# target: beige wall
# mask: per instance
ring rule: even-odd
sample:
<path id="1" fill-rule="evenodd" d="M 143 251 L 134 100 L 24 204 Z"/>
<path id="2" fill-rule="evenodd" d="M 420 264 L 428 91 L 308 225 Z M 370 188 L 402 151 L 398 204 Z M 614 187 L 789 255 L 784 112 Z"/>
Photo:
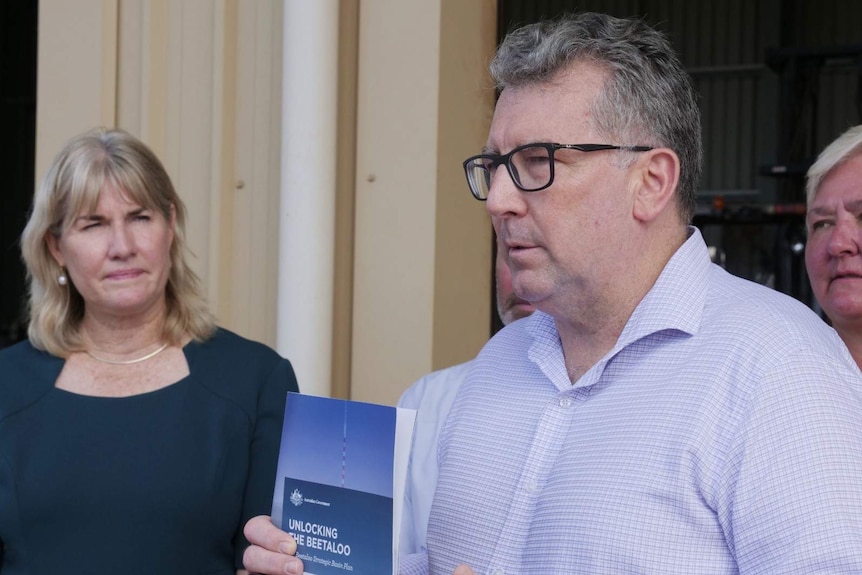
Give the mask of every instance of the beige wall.
<path id="1" fill-rule="evenodd" d="M 432 368 L 432 349 L 434 302 L 434 256 L 436 221 L 438 92 L 439 88 L 440 0 L 405 2 L 401 0 L 380 0 L 360 3 L 357 127 L 357 158 L 353 311 L 352 398 L 365 401 L 393 402 L 401 389 Z"/>
<path id="2" fill-rule="evenodd" d="M 491 0 L 368 0 L 341 0 L 338 183 L 334 314 L 333 395 L 392 404 L 407 385 L 428 371 L 470 359 L 487 339 L 490 322 L 490 228 L 482 205 L 469 198 L 459 163 L 484 143 L 493 95 L 486 82 L 485 64 L 494 46 L 495 1 Z M 54 154 L 69 137 L 94 125 L 115 125 L 131 131 L 146 141 L 161 157 L 190 210 L 188 238 L 211 302 L 224 326 L 274 346 L 277 278 L 282 0 L 40 0 L 36 177 L 41 177 Z"/>
<path id="3" fill-rule="evenodd" d="M 115 85 L 115 67 L 110 65 L 116 61 L 116 24 L 117 0 L 81 0 L 73 3 L 62 0 L 41 0 L 39 8 L 39 54 L 37 84 L 37 135 L 36 176 L 41 178 L 54 156 L 68 138 L 91 127 L 114 122 L 115 104 L 110 88 Z"/>
<path id="4" fill-rule="evenodd" d="M 485 65 L 494 47 L 494 2 L 447 0 L 407 2 L 400 0 L 378 0 L 360 3 L 360 23 L 354 285 L 353 314 L 352 398 L 391 404 L 411 382 L 431 371 L 473 358 L 488 338 L 490 322 L 490 226 L 482 205 L 471 198 L 464 182 L 460 161 L 481 148 L 487 133 L 493 90 L 488 86 Z"/>
<path id="5" fill-rule="evenodd" d="M 123 128 L 143 139 L 160 156 L 189 210 L 188 245 L 196 257 L 192 263 L 203 280 L 211 303 L 223 326 L 274 346 L 279 173 L 281 46 L 281 0 L 184 0 L 180 2 L 165 0 L 44 0 L 40 1 L 37 133 L 37 178 L 42 176 L 54 154 L 71 135 L 98 125 Z"/>

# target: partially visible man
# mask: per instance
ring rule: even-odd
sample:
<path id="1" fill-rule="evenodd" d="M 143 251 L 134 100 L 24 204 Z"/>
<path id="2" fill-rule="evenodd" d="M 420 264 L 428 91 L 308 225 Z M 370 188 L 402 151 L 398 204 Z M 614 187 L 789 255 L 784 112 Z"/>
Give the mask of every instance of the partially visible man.
<path id="1" fill-rule="evenodd" d="M 806 220 L 808 239 L 806 246 L 806 266 L 811 285 L 818 302 L 849 349 L 858 365 L 862 365 L 862 124 L 849 129 L 823 150 L 808 172 L 806 189 L 808 209 Z"/>
<path id="2" fill-rule="evenodd" d="M 473 362 L 468 362 L 431 373 L 418 380 L 402 394 L 397 406 L 417 410 L 413 441 L 408 470 L 401 532 L 400 551 L 402 556 L 425 552 L 427 524 L 437 478 L 437 443 L 439 434 L 459 387 L 466 377 Z M 498 249 L 495 265 L 497 312 L 504 326 L 529 315 L 535 310 L 529 303 L 517 297 L 512 291 L 511 274 L 502 256 L 503 249 Z"/>
<path id="3" fill-rule="evenodd" d="M 427 553 L 409 556 L 400 563 L 401 574 L 468 575 L 474 572 L 518 575 L 625 573 L 725 575 L 862 572 L 862 378 L 838 335 L 800 301 L 734 276 L 712 263 L 700 232 L 689 225 L 694 209 L 702 156 L 699 114 L 690 80 L 665 37 L 642 22 L 587 13 L 510 32 L 499 48 L 490 69 L 501 91 L 484 152 L 464 162 L 471 193 L 486 202 L 518 295 L 539 310 L 500 331 L 479 353 L 446 419 L 438 441 L 439 474 L 428 525 Z M 285 564 L 273 551 L 291 541 L 262 517 L 246 524 L 255 560 L 245 566 Z"/>
<path id="4" fill-rule="evenodd" d="M 484 151 L 464 162 L 470 190 L 486 204 L 512 273 L 513 291 L 538 309 L 532 316 L 505 328 L 481 350 L 439 436 L 439 473 L 427 534 L 427 555 L 402 560 L 401 573 L 499 573 L 523 575 L 616 573 L 707 574 L 862 573 L 862 379 L 840 339 L 811 310 L 790 297 L 730 275 L 712 263 L 700 232 L 690 226 L 702 159 L 699 113 L 688 76 L 664 36 L 640 21 L 586 14 L 528 26 L 506 36 L 490 68 L 501 91 Z"/>

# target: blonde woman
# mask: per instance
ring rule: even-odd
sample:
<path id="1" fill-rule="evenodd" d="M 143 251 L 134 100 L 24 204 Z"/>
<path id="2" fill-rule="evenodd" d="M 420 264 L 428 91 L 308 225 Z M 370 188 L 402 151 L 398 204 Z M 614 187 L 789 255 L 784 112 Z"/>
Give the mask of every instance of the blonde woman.
<path id="1" fill-rule="evenodd" d="M 203 300 L 198 279 L 188 265 L 184 235 L 185 208 L 160 162 L 142 142 L 120 130 L 94 130 L 72 139 L 54 161 L 35 195 L 32 213 L 21 240 L 29 281 L 29 340 L 0 352 L 0 536 L 3 574 L 96 573 L 236 573 L 246 544 L 240 528 L 250 516 L 269 512 L 286 392 L 298 389 L 291 364 L 269 348 L 217 327 Z"/>

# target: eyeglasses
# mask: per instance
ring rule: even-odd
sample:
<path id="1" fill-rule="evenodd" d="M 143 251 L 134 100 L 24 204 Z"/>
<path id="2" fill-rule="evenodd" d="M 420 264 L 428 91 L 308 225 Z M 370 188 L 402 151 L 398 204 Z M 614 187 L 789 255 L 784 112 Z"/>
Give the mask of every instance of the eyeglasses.
<path id="1" fill-rule="evenodd" d="M 561 149 L 572 149 L 587 153 L 605 150 L 622 150 L 636 152 L 650 151 L 654 148 L 646 146 L 621 146 L 605 144 L 579 144 L 529 143 L 515 148 L 506 154 L 481 154 L 468 158 L 463 164 L 470 190 L 474 197 L 481 201 L 487 200 L 493 176 L 500 165 L 505 165 L 512 180 L 518 189 L 525 192 L 539 191 L 549 187 L 554 182 L 554 151 Z"/>

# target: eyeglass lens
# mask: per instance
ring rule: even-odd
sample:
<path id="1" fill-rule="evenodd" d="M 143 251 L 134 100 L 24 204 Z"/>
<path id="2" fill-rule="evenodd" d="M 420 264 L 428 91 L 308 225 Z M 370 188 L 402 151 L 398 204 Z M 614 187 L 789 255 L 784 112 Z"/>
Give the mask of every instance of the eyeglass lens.
<path id="1" fill-rule="evenodd" d="M 517 186 L 524 191 L 531 191 L 541 189 L 548 185 L 552 176 L 552 162 L 549 147 L 541 146 L 528 146 L 515 150 L 511 155 L 498 158 L 478 158 L 471 165 L 470 182 L 475 192 L 482 198 L 487 198 L 491 186 L 491 182 L 500 164 L 505 162 L 510 175 Z"/>

